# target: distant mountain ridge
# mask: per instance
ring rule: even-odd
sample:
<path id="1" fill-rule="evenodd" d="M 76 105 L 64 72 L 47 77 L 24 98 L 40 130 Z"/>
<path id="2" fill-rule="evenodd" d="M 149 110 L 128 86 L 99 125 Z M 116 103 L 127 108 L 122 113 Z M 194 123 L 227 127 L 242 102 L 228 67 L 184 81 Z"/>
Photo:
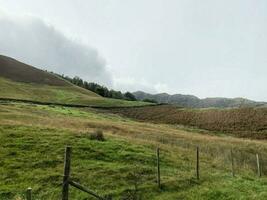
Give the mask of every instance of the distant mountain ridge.
<path id="1" fill-rule="evenodd" d="M 258 102 L 243 98 L 209 98 L 201 99 L 193 95 L 189 95 L 177 94 L 171 95 L 166 93 L 152 94 L 146 93 L 142 91 L 136 91 L 138 92 L 133 92 L 133 93 L 138 100 L 143 100 L 148 99 L 157 101 L 158 103 L 162 103 L 173 104 L 179 106 L 185 107 L 200 108 L 206 108 L 210 107 L 221 108 L 227 108 L 245 106 L 266 106 L 267 104 L 266 102 Z"/>

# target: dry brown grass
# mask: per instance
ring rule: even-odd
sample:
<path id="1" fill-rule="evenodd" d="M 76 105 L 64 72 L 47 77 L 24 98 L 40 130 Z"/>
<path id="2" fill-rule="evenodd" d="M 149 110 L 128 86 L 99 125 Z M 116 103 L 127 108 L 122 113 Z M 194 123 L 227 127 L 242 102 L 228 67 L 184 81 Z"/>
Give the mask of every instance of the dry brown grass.
<path id="1" fill-rule="evenodd" d="M 267 143 L 264 141 L 238 138 L 229 136 L 220 136 L 209 134 L 202 134 L 185 130 L 182 130 L 171 124 L 157 124 L 146 122 L 138 122 L 112 114 L 102 114 L 93 109 L 81 109 L 41 106 L 36 106 L 24 104 L 19 104 L 17 105 L 0 105 L 0 125 L 15 125 L 39 127 L 48 129 L 55 128 L 61 130 L 76 132 L 78 134 L 88 134 L 88 132 L 93 132 L 99 129 L 103 130 L 105 136 L 112 137 L 121 137 L 136 143 L 150 144 L 154 146 L 161 145 L 165 150 L 171 151 L 177 148 L 179 149 L 183 148 L 193 152 L 197 145 L 200 147 L 202 153 L 210 156 L 214 161 L 218 161 L 229 167 L 230 165 L 230 149 L 233 149 L 235 154 L 235 160 L 238 170 L 245 169 L 256 171 L 255 153 L 260 153 L 264 164 L 263 171 L 267 175 L 267 160 L 265 159 L 267 156 Z M 58 110 L 62 109 L 64 112 L 54 111 L 54 109 Z M 65 112 L 71 113 L 73 114 L 66 114 Z"/>
<path id="2" fill-rule="evenodd" d="M 19 125 L 38 126 L 50 128 L 56 128 L 80 132 L 85 133 L 89 130 L 93 130 L 100 129 L 111 134 L 115 134 L 132 137 L 138 136 L 140 138 L 150 138 L 150 140 L 158 141 L 158 140 L 174 142 L 173 139 L 178 140 L 186 140 L 190 143 L 203 143 L 203 145 L 211 145 L 214 143 L 215 147 L 217 144 L 229 146 L 243 144 L 253 144 L 253 147 L 259 147 L 262 145 L 267 147 L 267 143 L 265 141 L 235 138 L 230 136 L 220 136 L 209 134 L 201 134 L 179 129 L 180 128 L 170 124 L 157 124 L 146 122 L 140 122 L 117 116 L 113 114 L 104 114 L 98 113 L 98 110 L 92 109 L 84 109 L 64 108 L 64 110 L 85 113 L 85 116 L 77 116 L 74 114 L 67 114 L 54 112 L 50 112 L 55 108 L 47 106 L 38 106 L 23 104 L 14 105 L 10 104 L 0 106 L 0 125 L 6 125 L 10 124 Z M 86 116 L 87 112 L 91 115 Z M 42 109 L 47 107 L 50 109 Z"/>
<path id="3" fill-rule="evenodd" d="M 163 106 L 159 106 L 136 108 L 129 108 L 115 109 L 111 110 L 111 112 L 142 121 L 158 123 L 173 124 L 178 124 L 188 126 L 195 127 L 212 131 L 216 131 L 220 132 L 229 133 L 239 137 L 243 137 L 259 139 L 267 139 L 267 108 L 247 108 L 225 109 L 203 109 L 199 110 L 195 109 L 185 109 L 177 108 L 174 106 L 165 105 Z"/>

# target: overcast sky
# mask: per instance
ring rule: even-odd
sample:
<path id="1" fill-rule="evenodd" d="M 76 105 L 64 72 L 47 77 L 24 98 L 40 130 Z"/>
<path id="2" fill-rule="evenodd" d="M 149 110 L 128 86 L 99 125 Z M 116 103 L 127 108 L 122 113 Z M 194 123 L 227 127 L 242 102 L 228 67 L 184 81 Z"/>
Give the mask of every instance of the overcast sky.
<path id="1" fill-rule="evenodd" d="M 161 92 L 191 94 L 201 97 L 244 97 L 256 100 L 267 101 L 267 0 L 85 0 L 19 0 L 0 0 L 0 54 L 8 55 L 37 66 L 72 76 L 78 75 L 89 81 L 95 81 L 113 88 L 132 91 L 141 90 L 154 93 Z"/>

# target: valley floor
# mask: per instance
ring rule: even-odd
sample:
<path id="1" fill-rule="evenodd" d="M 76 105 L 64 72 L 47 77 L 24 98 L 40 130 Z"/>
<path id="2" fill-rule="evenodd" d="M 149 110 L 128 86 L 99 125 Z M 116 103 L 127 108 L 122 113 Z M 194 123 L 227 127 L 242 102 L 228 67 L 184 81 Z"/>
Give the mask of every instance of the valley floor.
<path id="1" fill-rule="evenodd" d="M 86 108 L 69 108 L 58 106 L 35 105 L 23 103 L 0 103 L 0 199 L 25 199 L 25 190 L 29 187 L 33 187 L 33 199 L 60 199 L 63 169 L 64 149 L 66 145 L 72 146 L 73 150 L 71 168 L 71 175 L 73 179 L 101 195 L 111 195 L 116 199 L 133 199 L 137 197 L 144 199 L 168 200 L 173 199 L 267 199 L 267 193 L 267 152 L 267 142 L 263 141 L 236 138 L 225 135 L 219 135 L 199 130 L 187 130 L 176 125 L 156 124 L 145 122 L 139 122 L 113 114 L 97 112 L 98 110 Z M 156 176 L 156 147 L 160 147 L 162 190 L 157 189 Z M 86 194 L 71 187 L 70 192 L 70 199 L 93 199 Z M 195 179 L 196 145 L 200 147 L 200 180 Z M 90 134 L 100 128 L 104 132 L 105 141 L 91 140 Z M 257 177 L 256 153 L 259 153 L 263 174 L 262 178 Z M 231 160 L 229 156 L 231 148 L 234 153 L 234 165 L 236 177 L 231 177 Z"/>

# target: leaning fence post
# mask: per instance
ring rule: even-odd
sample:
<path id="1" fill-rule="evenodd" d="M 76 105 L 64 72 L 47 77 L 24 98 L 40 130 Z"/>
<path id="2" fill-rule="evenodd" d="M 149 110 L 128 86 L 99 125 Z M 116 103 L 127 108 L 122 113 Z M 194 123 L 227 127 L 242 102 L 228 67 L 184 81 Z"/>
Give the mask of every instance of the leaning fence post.
<path id="1" fill-rule="evenodd" d="M 230 156 L 231 154 L 231 164 L 232 176 L 235 177 L 234 164 L 233 150 L 231 148 Z"/>
<path id="2" fill-rule="evenodd" d="M 160 161 L 159 152 L 159 148 L 157 148 L 157 179 L 158 187 L 161 188 L 160 175 Z"/>
<path id="3" fill-rule="evenodd" d="M 260 163 L 259 156 L 260 155 L 256 154 L 257 168 L 258 176 L 261 177 L 261 168 Z"/>
<path id="4" fill-rule="evenodd" d="M 196 157 L 196 176 L 198 181 L 199 179 L 199 148 L 197 145 L 197 147 L 196 154 L 197 152 Z"/>
<path id="5" fill-rule="evenodd" d="M 30 188 L 27 188 L 26 195 L 26 200 L 32 200 L 32 188 L 28 187 Z"/>
<path id="6" fill-rule="evenodd" d="M 62 200 L 68 200 L 69 186 L 69 179 L 70 171 L 71 155 L 71 147 L 66 147 L 65 150 L 64 167 L 63 183 L 62 188 Z"/>

